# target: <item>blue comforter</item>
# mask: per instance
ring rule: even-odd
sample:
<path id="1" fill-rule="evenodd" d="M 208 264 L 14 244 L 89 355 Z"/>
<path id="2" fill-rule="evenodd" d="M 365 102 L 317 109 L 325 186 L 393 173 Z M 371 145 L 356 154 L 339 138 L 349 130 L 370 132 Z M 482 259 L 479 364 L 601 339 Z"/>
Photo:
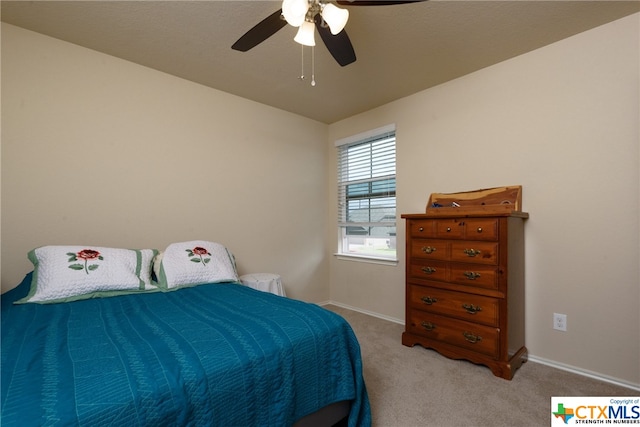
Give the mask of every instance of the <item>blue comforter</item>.
<path id="1" fill-rule="evenodd" d="M 284 298 L 231 283 L 203 285 L 171 292 L 140 294 L 47 305 L 32 304 L 16 305 L 11 303 L 26 295 L 31 277 L 30 273 L 19 287 L 2 295 L 1 344 L 1 425 L 6 426 L 80 425 L 89 426 L 179 426 L 183 425 L 256 426 L 285 426 L 333 402 L 353 400 L 348 424 L 353 427 L 371 425 L 369 402 L 363 378 L 359 345 L 348 323 L 341 316 L 314 305 Z"/>

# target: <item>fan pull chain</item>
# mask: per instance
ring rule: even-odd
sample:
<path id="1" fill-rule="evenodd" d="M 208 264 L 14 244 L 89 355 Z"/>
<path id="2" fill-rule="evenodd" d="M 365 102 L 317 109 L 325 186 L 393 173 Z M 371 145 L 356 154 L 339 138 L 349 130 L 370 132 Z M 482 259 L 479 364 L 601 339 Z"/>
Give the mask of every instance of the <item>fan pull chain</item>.
<path id="1" fill-rule="evenodd" d="M 315 49 L 312 45 L 311 50 L 311 86 L 315 86 L 316 85 L 315 76 Z M 305 80 L 304 69 L 304 45 L 301 45 L 301 73 L 299 77 L 300 80 Z"/>
<path id="2" fill-rule="evenodd" d="M 300 80 L 304 80 L 304 45 L 301 45 L 301 74 L 299 78 Z"/>
<path id="3" fill-rule="evenodd" d="M 311 86 L 314 86 L 314 88 L 316 84 L 315 77 L 315 48 L 313 45 L 311 48 L 312 67 Z"/>

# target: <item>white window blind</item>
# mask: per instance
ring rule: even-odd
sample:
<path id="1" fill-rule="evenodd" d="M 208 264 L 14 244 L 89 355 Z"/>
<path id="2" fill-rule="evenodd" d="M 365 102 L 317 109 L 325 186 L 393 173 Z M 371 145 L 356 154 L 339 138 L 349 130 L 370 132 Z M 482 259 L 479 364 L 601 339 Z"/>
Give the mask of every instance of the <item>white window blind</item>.
<path id="1" fill-rule="evenodd" d="M 338 149 L 338 225 L 341 235 L 339 253 L 382 258 L 396 259 L 396 151 L 395 124 L 336 142 Z"/>

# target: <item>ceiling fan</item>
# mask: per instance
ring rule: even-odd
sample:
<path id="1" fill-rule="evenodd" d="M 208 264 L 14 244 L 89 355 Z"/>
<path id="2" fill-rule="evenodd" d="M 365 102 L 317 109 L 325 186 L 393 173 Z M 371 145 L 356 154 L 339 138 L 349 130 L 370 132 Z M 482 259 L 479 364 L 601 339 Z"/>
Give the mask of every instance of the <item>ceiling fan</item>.
<path id="1" fill-rule="evenodd" d="M 351 42 L 344 28 L 348 19 L 349 12 L 336 6 L 331 2 L 323 0 L 283 0 L 282 7 L 250 29 L 232 45 L 232 49 L 244 52 L 248 51 L 276 33 L 288 23 L 293 26 L 300 27 L 294 40 L 302 45 L 315 46 L 314 33 L 316 29 L 325 45 L 339 65 L 344 66 L 355 62 L 356 58 L 355 52 Z M 342 6 L 382 6 L 421 2 L 427 0 L 339 0 L 334 2 Z"/>

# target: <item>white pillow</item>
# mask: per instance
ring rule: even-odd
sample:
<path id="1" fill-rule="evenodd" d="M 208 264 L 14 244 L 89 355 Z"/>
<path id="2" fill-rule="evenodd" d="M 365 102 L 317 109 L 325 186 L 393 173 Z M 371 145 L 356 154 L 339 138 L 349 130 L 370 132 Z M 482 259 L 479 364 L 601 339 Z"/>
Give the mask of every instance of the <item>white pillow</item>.
<path id="1" fill-rule="evenodd" d="M 169 245 L 159 258 L 159 266 L 155 265 L 159 287 L 166 290 L 208 283 L 231 282 L 238 282 L 238 277 L 234 260 L 232 254 L 222 244 L 206 241 L 187 241 L 189 242 L 173 243 Z"/>
<path id="2" fill-rule="evenodd" d="M 152 261 L 157 251 L 153 249 L 136 250 L 86 246 L 45 246 L 29 251 L 28 258 L 35 266 L 29 294 L 16 303 L 39 302 L 65 302 L 96 297 L 111 296 L 127 293 L 158 289 L 152 284 L 151 277 Z"/>

